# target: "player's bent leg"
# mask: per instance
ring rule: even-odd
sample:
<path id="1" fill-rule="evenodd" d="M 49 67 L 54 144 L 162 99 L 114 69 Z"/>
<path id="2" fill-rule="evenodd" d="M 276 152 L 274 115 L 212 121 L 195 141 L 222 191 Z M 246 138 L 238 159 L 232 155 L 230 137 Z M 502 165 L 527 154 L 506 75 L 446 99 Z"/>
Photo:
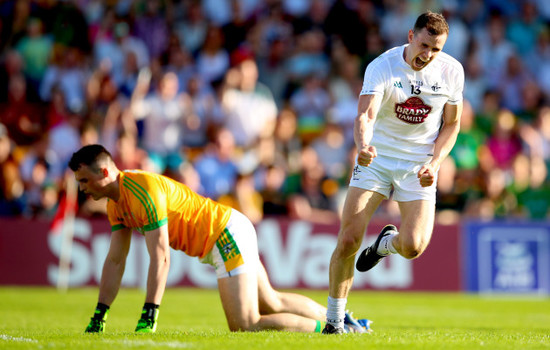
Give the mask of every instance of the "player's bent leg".
<path id="1" fill-rule="evenodd" d="M 430 241 L 434 226 L 435 206 L 433 202 L 425 200 L 415 200 L 417 201 L 399 202 L 402 220 L 399 230 L 399 234 L 393 240 L 393 245 L 399 254 L 408 259 L 413 259 L 419 257 L 426 249 Z"/>
<path id="2" fill-rule="evenodd" d="M 275 330 L 297 332 L 314 332 L 319 326 L 319 321 L 288 313 L 281 313 L 266 315 L 260 315 L 258 300 L 258 291 L 257 276 L 249 273 L 243 273 L 235 276 L 222 278 L 218 279 L 218 286 L 222 303 L 228 324 L 231 331 L 250 331 Z"/>
<path id="3" fill-rule="evenodd" d="M 260 319 L 256 283 L 257 285 L 257 277 L 253 274 L 247 273 L 243 273 L 235 276 L 227 277 L 218 279 L 218 287 L 222 304 L 229 327 L 231 331 L 243 331 L 254 330 Z"/>
<path id="4" fill-rule="evenodd" d="M 260 263 L 258 267 L 258 290 L 260 313 L 264 315 L 279 313 L 289 313 L 316 320 L 325 320 L 326 308 L 320 304 L 309 298 L 300 294 L 281 292 L 277 291 L 272 287 L 267 274 L 263 265 Z"/>

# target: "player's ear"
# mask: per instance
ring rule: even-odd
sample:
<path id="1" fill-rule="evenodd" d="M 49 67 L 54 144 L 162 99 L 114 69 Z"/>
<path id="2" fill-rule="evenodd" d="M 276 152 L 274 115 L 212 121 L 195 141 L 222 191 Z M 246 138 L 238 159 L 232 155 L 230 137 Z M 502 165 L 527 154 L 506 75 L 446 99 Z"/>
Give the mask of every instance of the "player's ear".
<path id="1" fill-rule="evenodd" d="M 108 178 L 109 172 L 107 168 L 101 168 L 102 175 L 106 178 L 107 176 Z"/>
<path id="2" fill-rule="evenodd" d="M 411 43 L 413 39 L 414 35 L 414 32 L 411 28 L 408 33 L 408 42 Z"/>

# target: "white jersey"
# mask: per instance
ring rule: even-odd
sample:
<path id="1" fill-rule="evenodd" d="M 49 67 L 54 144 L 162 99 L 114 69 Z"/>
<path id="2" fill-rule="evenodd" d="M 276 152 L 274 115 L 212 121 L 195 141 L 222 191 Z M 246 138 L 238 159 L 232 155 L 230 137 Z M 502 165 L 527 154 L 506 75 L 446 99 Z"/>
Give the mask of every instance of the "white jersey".
<path id="1" fill-rule="evenodd" d="M 428 162 L 433 155 L 434 143 L 438 135 L 442 122 L 442 115 L 445 104 L 459 104 L 463 99 L 462 94 L 464 86 L 464 72 L 461 64 L 455 59 L 443 52 L 439 52 L 435 59 L 420 71 L 414 71 L 404 59 L 404 50 L 409 44 L 389 49 L 369 64 L 366 70 L 361 95 L 373 94 L 382 96 L 382 102 L 375 121 L 373 137 L 370 144 L 376 147 L 378 154 L 395 158 L 421 162 Z"/>

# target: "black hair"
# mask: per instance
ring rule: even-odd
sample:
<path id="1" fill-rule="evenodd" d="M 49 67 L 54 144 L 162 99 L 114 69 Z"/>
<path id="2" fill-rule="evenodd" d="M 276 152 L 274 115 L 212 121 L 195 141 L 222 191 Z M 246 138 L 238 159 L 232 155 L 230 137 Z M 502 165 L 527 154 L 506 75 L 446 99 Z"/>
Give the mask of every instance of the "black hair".
<path id="1" fill-rule="evenodd" d="M 96 144 L 88 145 L 83 147 L 79 150 L 73 154 L 68 164 L 70 169 L 73 171 L 77 171 L 81 165 L 89 166 L 94 165 L 97 160 L 101 155 L 105 155 L 112 159 L 111 155 L 102 145 Z"/>

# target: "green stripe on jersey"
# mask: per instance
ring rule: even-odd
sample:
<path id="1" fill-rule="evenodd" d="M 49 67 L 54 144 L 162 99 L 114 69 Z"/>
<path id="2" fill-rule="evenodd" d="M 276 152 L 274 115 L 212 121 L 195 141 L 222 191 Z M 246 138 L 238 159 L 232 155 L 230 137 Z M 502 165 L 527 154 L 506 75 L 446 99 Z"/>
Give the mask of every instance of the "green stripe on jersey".
<path id="1" fill-rule="evenodd" d="M 145 191 L 145 190 L 134 182 L 126 181 L 127 179 L 125 178 L 122 185 L 132 192 L 137 199 L 141 202 L 145 209 L 150 223 L 158 222 L 158 216 L 156 212 L 156 208 L 153 203 L 152 200 Z"/>
<path id="2" fill-rule="evenodd" d="M 154 214 L 154 220 L 155 222 L 159 220 L 156 207 L 153 200 L 152 199 L 148 193 L 148 191 L 136 182 L 133 180 L 127 177 L 125 177 L 125 179 L 133 184 L 134 184 L 135 188 L 139 190 L 144 196 L 149 204 L 150 204 L 152 213 Z"/>

